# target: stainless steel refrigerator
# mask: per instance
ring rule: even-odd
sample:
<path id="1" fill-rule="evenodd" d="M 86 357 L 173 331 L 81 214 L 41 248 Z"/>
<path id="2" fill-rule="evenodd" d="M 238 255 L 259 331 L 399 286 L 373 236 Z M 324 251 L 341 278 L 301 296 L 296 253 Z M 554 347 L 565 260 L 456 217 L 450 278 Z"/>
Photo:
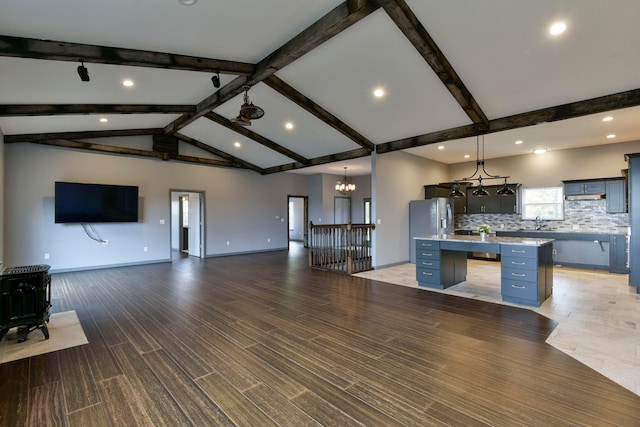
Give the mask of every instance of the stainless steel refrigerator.
<path id="1" fill-rule="evenodd" d="M 454 209 L 453 199 L 449 198 L 433 198 L 431 199 L 410 201 L 409 206 L 409 224 L 410 262 L 415 264 L 416 258 L 416 248 L 414 238 L 428 235 L 445 234 L 454 234 L 454 219 L 453 215 Z"/>

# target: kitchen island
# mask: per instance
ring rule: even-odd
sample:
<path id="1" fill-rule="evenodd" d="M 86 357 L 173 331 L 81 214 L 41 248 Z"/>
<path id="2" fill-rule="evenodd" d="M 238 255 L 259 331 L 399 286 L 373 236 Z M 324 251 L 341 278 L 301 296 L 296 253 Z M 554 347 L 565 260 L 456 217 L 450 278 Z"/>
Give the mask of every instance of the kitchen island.
<path id="1" fill-rule="evenodd" d="M 509 237 L 483 237 L 471 235 L 435 235 L 414 238 L 416 247 L 416 276 L 419 286 L 442 289 L 456 285 L 466 280 L 467 270 L 467 252 L 497 253 L 501 255 L 501 293 L 503 301 L 535 306 L 539 306 L 552 294 L 553 278 L 552 239 Z"/>

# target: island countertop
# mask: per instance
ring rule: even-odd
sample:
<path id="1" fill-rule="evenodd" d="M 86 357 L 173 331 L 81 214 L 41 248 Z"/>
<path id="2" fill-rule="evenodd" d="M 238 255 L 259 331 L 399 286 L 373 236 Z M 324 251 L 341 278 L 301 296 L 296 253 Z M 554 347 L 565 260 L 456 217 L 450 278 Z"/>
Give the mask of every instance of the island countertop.
<path id="1" fill-rule="evenodd" d="M 522 245 L 529 245 L 538 247 L 550 244 L 555 240 L 553 239 L 534 238 L 526 237 L 498 237 L 491 235 L 483 239 L 478 235 L 451 235 L 441 234 L 439 235 L 431 235 L 414 237 L 415 240 L 433 240 L 443 242 L 462 242 L 484 244 Z"/>

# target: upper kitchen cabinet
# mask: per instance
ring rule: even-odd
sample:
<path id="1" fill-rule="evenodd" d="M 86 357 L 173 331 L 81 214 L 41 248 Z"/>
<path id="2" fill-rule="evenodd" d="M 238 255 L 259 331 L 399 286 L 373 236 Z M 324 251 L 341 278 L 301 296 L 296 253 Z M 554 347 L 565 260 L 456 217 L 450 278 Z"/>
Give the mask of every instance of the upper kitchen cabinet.
<path id="1" fill-rule="evenodd" d="M 626 179 L 620 178 L 621 179 L 610 180 L 606 181 L 606 207 L 607 213 L 623 213 L 627 212 L 627 198 Z"/>
<path id="2" fill-rule="evenodd" d="M 426 185 L 424 186 L 425 192 L 425 199 L 429 199 L 439 197 L 444 197 L 449 198 L 452 190 L 453 183 L 439 183 L 441 184 Z M 453 198 L 454 202 L 454 214 L 464 214 L 466 211 L 466 197 L 457 197 Z M 460 184 L 460 190 L 464 193 L 466 193 L 466 184 Z"/>
<path id="3" fill-rule="evenodd" d="M 581 180 L 563 181 L 564 185 L 564 193 L 568 200 L 593 199 L 593 200 L 606 198 L 606 209 L 607 213 L 623 213 L 627 212 L 627 199 L 626 180 L 623 176 L 613 178 L 604 178 L 589 180 Z"/>
<path id="4" fill-rule="evenodd" d="M 467 208 L 466 213 L 471 214 L 485 213 L 486 214 L 515 214 L 519 212 L 518 205 L 520 184 L 509 184 L 509 188 L 513 189 L 515 194 L 511 195 L 499 195 L 495 193 L 503 187 L 502 185 L 483 186 L 489 192 L 489 196 L 473 196 L 472 193 L 478 187 L 467 187 Z"/>
<path id="5" fill-rule="evenodd" d="M 605 193 L 605 181 L 601 180 L 583 180 L 579 181 L 563 181 L 564 185 L 564 191 L 565 195 L 579 195 L 598 194 Z"/>

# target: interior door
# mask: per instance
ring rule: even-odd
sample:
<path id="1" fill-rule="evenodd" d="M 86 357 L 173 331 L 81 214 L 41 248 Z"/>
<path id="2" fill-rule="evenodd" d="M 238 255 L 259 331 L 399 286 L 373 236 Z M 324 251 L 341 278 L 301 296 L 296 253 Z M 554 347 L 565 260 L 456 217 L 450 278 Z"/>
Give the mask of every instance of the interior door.
<path id="1" fill-rule="evenodd" d="M 190 256 L 201 257 L 201 249 L 200 232 L 201 226 L 200 209 L 200 194 L 196 193 L 189 193 L 189 238 L 188 236 L 189 243 L 188 252 Z"/>

